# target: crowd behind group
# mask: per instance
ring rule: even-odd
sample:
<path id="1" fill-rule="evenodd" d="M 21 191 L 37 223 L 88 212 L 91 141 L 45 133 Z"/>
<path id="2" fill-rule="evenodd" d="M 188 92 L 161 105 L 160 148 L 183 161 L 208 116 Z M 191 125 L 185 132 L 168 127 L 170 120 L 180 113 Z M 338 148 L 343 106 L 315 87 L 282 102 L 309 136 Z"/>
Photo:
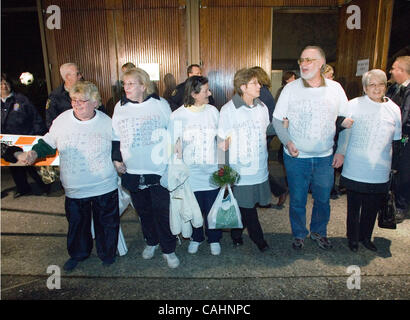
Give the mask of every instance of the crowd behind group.
<path id="1" fill-rule="evenodd" d="M 10 80 L 3 73 L 1 81 L 2 134 L 41 135 L 41 139 L 27 153 L 16 147 L 2 148 L 2 158 L 25 166 L 10 168 L 17 187 L 15 197 L 23 196 L 31 192 L 26 177 L 27 170 L 46 193 L 48 189 L 31 165 L 38 159 L 60 152 L 60 179 L 65 192 L 65 207 L 68 223 L 67 248 L 70 257 L 64 265 L 66 271 L 72 270 L 92 253 L 93 241 L 90 230 L 92 218 L 94 224 L 97 254 L 106 267 L 115 263 L 120 223 L 118 181 L 129 192 L 132 203 L 140 218 L 142 231 L 146 246 L 142 253 L 143 259 L 152 259 L 159 246 L 170 268 L 178 268 L 179 260 L 175 253 L 177 238 L 170 230 L 170 191 L 167 184 L 168 170 L 177 158 L 189 168 L 188 182 L 203 215 L 203 227 L 193 227 L 188 252 L 193 255 L 207 239 L 212 256 L 221 254 L 222 230 L 208 228 L 207 216 L 218 194 L 219 187 L 211 183 L 210 177 L 224 163 L 240 174 L 240 179 L 232 188 L 239 207 L 244 228 L 230 229 L 233 246 L 243 245 L 242 230 L 247 229 L 250 238 L 261 252 L 269 250 L 258 216 L 257 206 L 268 206 L 274 193 L 282 204 L 289 191 L 289 214 L 294 250 L 302 250 L 308 236 L 324 250 L 333 248 L 326 231 L 330 216 L 329 200 L 335 181 L 335 169 L 341 169 L 340 185 L 347 189 L 347 236 L 349 248 L 354 252 L 358 251 L 360 241 L 368 250 L 378 250 L 371 239 L 376 217 L 390 188 L 394 190 L 398 223 L 405 218 L 409 208 L 410 177 L 409 162 L 410 56 L 397 57 L 390 71 L 394 84 L 388 90 L 387 73 L 378 69 L 367 71 L 362 78 L 364 95 L 348 101 L 342 86 L 333 79 L 333 69 L 326 65 L 325 52 L 318 46 L 307 46 L 299 57 L 300 79 L 292 72 L 285 73 L 282 85 L 275 99 L 270 92 L 270 79 L 261 67 L 238 69 L 233 78 L 234 96 L 219 110 L 215 107 L 207 78 L 203 76 L 199 64 L 188 67 L 188 79 L 160 98 L 157 88 L 145 71 L 130 64 L 122 66 L 122 97 L 115 106 L 112 118 L 106 115 L 97 86 L 83 79 L 76 65 L 72 62 L 61 65 L 60 72 L 64 83 L 50 94 L 47 106 L 45 124 L 27 97 L 13 91 Z M 279 137 L 287 183 L 285 188 L 271 182 L 268 169 L 268 145 L 275 134 Z M 306 205 L 309 191 L 314 199 L 309 230 L 306 225 Z M 395 175 L 393 188 L 390 182 Z"/>

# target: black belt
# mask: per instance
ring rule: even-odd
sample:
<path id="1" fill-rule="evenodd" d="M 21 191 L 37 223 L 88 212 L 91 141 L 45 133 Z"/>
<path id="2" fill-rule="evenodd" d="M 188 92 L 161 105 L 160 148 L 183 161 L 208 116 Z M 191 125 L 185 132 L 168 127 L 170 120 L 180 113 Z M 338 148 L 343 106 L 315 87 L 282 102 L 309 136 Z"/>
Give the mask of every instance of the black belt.
<path id="1" fill-rule="evenodd" d="M 161 175 L 149 174 L 142 175 L 126 173 L 121 176 L 121 182 L 122 186 L 131 192 L 133 191 L 137 191 L 138 190 L 140 186 L 147 186 L 156 185 L 160 184 Z"/>

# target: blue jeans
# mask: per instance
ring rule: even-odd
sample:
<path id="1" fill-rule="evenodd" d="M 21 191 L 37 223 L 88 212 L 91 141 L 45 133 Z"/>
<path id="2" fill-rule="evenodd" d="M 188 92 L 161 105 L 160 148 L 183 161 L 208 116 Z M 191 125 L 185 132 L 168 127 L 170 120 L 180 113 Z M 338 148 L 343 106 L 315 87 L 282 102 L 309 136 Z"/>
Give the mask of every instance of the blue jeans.
<path id="1" fill-rule="evenodd" d="M 309 233 L 306 227 L 306 207 L 308 191 L 310 187 L 314 201 L 310 226 L 310 232 L 318 233 L 323 237 L 327 237 L 327 227 L 330 217 L 330 208 L 329 199 L 334 180 L 334 170 L 332 166 L 333 156 L 324 157 L 302 158 L 293 158 L 284 153 L 284 162 L 286 169 L 289 189 L 290 201 L 290 206 L 289 213 L 292 233 L 295 238 L 304 239 Z"/>

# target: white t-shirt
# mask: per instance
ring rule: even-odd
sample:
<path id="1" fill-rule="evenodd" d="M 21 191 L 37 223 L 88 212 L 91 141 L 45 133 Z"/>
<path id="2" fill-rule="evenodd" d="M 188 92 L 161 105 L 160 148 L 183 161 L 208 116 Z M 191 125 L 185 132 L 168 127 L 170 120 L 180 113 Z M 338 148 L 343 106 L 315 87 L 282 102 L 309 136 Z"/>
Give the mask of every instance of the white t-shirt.
<path id="1" fill-rule="evenodd" d="M 60 171 L 61 181 L 67 197 L 78 199 L 101 195 L 117 189 L 117 175 L 111 159 L 112 139 L 112 130 L 111 119 L 106 115 L 96 109 L 96 114 L 92 119 L 85 121 L 81 121 L 74 117 L 74 111 L 71 109 L 60 114 L 53 122 L 48 133 L 42 139 L 53 148 L 57 148 L 60 156 Z"/>
<path id="2" fill-rule="evenodd" d="M 122 106 L 119 101 L 115 107 L 112 120 L 113 132 L 113 141 L 120 141 L 120 149 L 122 157 L 128 173 L 133 174 L 151 174 L 162 175 L 166 168 L 169 154 L 168 145 L 168 137 L 167 128 L 171 111 L 167 102 L 163 99 L 159 100 L 152 97 L 141 103 L 134 103 L 128 102 Z"/>
<path id="3" fill-rule="evenodd" d="M 279 98 L 272 116 L 281 121 L 287 117 L 289 121 L 289 133 L 291 140 L 299 151 L 299 158 L 322 157 L 332 155 L 336 128 L 335 122 L 338 116 L 346 116 L 346 109 L 348 100 L 345 93 L 340 84 L 333 80 L 325 79 L 325 86 L 310 88 L 305 87 L 301 78 L 291 82 L 284 87 Z M 290 155 L 286 147 L 285 152 Z"/>
<path id="4" fill-rule="evenodd" d="M 190 172 L 189 181 L 191 187 L 194 192 L 199 191 L 204 191 L 217 189 L 218 187 L 210 183 L 210 176 L 218 169 L 217 160 L 217 142 L 216 140 L 219 116 L 218 110 L 213 106 L 209 105 L 205 105 L 204 109 L 198 112 L 194 112 L 182 106 L 175 110 L 171 115 L 169 129 L 174 144 L 180 137 L 182 142 L 183 156 L 183 161 L 188 167 Z"/>
<path id="5" fill-rule="evenodd" d="M 232 99 L 221 108 L 218 129 L 218 136 L 223 139 L 231 138 L 231 142 L 229 148 L 229 165 L 240 174 L 240 179 L 238 185 L 253 185 L 265 182 L 268 178 L 267 158 L 268 158 L 266 139 L 266 131 L 269 124 L 269 118 L 267 106 L 262 103 L 250 108 L 242 105 L 240 108 L 236 108 Z"/>
<path id="6" fill-rule="evenodd" d="M 384 183 L 388 181 L 391 167 L 392 153 L 392 140 L 401 140 L 401 116 L 399 107 L 389 99 L 383 103 L 378 103 L 373 101 L 366 95 L 349 101 L 348 106 L 349 115 L 354 121 L 352 128 L 344 131 L 349 130 L 347 147 L 343 167 L 342 175 L 351 180 L 368 183 Z"/>

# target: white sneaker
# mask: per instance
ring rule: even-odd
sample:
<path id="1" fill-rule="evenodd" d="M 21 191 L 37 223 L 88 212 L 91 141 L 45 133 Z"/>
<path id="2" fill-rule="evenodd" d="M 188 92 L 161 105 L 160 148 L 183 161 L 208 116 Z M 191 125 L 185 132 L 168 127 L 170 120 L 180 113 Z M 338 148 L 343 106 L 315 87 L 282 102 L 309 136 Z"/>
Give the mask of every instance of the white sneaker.
<path id="1" fill-rule="evenodd" d="M 171 253 L 169 254 L 163 254 L 163 256 L 167 261 L 169 267 L 173 269 L 173 268 L 177 268 L 179 266 L 180 262 L 178 258 L 175 254 L 176 253 Z"/>
<path id="2" fill-rule="evenodd" d="M 215 242 L 210 244 L 211 252 L 212 255 L 220 255 L 221 251 L 221 247 L 219 242 Z"/>
<path id="3" fill-rule="evenodd" d="M 200 243 L 201 242 L 191 241 L 190 242 L 188 249 L 188 253 L 193 254 L 197 253 Z"/>
<path id="4" fill-rule="evenodd" d="M 158 245 L 154 246 L 151 246 L 147 245 L 143 251 L 142 255 L 143 259 L 152 259 L 154 256 L 155 251 L 158 247 Z"/>

